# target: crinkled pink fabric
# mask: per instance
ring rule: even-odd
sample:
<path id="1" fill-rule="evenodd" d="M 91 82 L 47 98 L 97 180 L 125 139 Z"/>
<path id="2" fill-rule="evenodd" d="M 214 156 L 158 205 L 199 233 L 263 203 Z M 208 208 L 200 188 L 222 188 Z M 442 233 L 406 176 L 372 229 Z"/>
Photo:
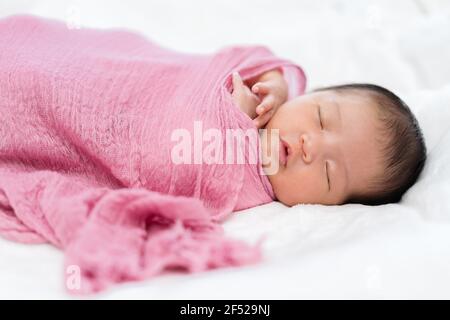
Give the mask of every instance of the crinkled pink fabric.
<path id="1" fill-rule="evenodd" d="M 69 29 L 61 22 L 29 16 L 13 16 L 0 21 L 0 234 L 5 238 L 26 243 L 50 243 L 64 250 L 66 267 L 77 266 L 81 272 L 80 287 L 66 287 L 73 292 L 86 293 L 99 291 L 114 283 L 148 278 L 172 269 L 194 272 L 220 267 L 245 265 L 261 260 L 260 244 L 253 246 L 226 237 L 220 224 L 231 212 L 273 201 L 274 196 L 267 177 L 259 174 L 260 164 L 174 164 L 171 160 L 171 150 L 175 143 L 170 138 L 174 129 L 184 128 L 194 135 L 193 121 L 202 121 L 203 129 L 255 129 L 251 120 L 234 105 L 231 95 L 231 73 L 238 70 L 244 79 L 281 66 L 290 83 L 290 95 L 302 94 L 305 84 L 305 77 L 300 67 L 286 60 L 277 58 L 264 46 L 230 46 L 211 54 L 187 54 L 164 48 L 138 34 L 123 30 Z"/>

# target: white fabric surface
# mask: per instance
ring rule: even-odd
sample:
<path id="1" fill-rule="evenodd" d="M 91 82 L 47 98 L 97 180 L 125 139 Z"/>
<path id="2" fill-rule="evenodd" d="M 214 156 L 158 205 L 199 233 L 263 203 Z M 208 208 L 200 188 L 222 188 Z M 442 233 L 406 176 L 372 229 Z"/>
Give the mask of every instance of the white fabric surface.
<path id="1" fill-rule="evenodd" d="M 302 205 L 291 208 L 275 203 L 244 211 L 233 216 L 225 224 L 226 233 L 253 243 L 264 233 L 267 237 L 264 247 L 265 261 L 261 264 L 242 268 L 218 270 L 194 275 L 170 274 L 143 282 L 118 286 L 95 298 L 176 299 L 242 299 L 361 298 L 450 298 L 450 157 L 450 2 L 445 0 L 357 1 L 256 0 L 236 3 L 232 1 L 126 1 L 113 0 L 93 1 L 73 1 L 1 0 L 0 17 L 15 13 L 28 13 L 64 19 L 70 27 L 124 27 L 141 32 L 167 46 L 184 51 L 209 52 L 229 44 L 246 43 L 265 44 L 281 56 L 291 59 L 304 67 L 309 80 L 308 89 L 320 86 L 348 82 L 373 82 L 388 87 L 404 98 L 416 114 L 424 131 L 429 151 L 429 160 L 419 181 L 405 196 L 401 203 L 375 207 L 356 205 L 329 207 L 317 205 Z M 0 239 L 0 298 L 73 298 L 64 291 L 62 253 L 47 245 L 26 246 Z"/>

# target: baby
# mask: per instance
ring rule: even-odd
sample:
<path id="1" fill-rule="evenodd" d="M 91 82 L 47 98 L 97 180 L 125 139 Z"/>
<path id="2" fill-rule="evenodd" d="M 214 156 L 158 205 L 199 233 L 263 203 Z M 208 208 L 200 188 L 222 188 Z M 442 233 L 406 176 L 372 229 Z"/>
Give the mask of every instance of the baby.
<path id="1" fill-rule="evenodd" d="M 421 130 L 416 119 L 406 104 L 397 96 L 385 88 L 371 84 L 348 84 L 322 88 L 288 100 L 288 86 L 281 69 L 275 69 L 256 77 L 243 81 L 237 73 L 233 73 L 233 99 L 240 109 L 252 119 L 257 127 L 267 129 L 269 134 L 271 129 L 278 129 L 281 143 L 279 152 L 271 141 L 261 144 L 262 152 L 280 160 L 280 166 L 276 173 L 268 176 L 277 199 L 288 206 L 300 203 L 313 203 L 331 205 L 350 203 L 358 203 L 376 205 L 399 201 L 408 188 L 414 184 L 423 168 L 426 158 L 426 148 Z"/>

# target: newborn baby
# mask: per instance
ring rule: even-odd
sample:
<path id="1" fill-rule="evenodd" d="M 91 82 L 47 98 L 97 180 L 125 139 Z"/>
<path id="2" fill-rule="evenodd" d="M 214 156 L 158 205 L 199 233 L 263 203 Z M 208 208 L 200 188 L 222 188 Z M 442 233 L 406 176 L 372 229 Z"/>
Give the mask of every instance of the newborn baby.
<path id="1" fill-rule="evenodd" d="M 289 206 L 301 203 L 312 203 L 332 205 L 348 203 L 358 203 L 374 205 L 399 201 L 408 188 L 414 184 L 423 168 L 426 158 L 426 148 L 421 131 L 416 119 L 406 104 L 397 96 L 385 88 L 370 84 L 348 84 L 318 89 L 306 94 L 288 100 L 288 86 L 281 69 L 275 69 L 254 78 L 243 81 L 237 73 L 233 73 L 233 88 L 232 97 L 241 110 L 250 117 L 258 128 L 266 128 L 270 136 L 271 130 L 278 129 L 280 141 L 262 140 L 261 150 L 272 161 L 279 161 L 279 169 L 273 174 L 267 174 L 277 200 Z"/>

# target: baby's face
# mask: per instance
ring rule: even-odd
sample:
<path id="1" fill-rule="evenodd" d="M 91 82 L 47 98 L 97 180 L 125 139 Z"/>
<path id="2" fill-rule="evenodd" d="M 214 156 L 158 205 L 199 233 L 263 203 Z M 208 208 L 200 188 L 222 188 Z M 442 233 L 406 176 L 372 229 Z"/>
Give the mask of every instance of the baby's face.
<path id="1" fill-rule="evenodd" d="M 338 204 L 344 203 L 350 195 L 366 190 L 369 181 L 376 175 L 382 172 L 380 140 L 376 111 L 376 107 L 369 97 L 364 96 L 360 93 L 339 93 L 332 90 L 312 93 L 297 97 L 288 101 L 279 108 L 265 128 L 269 129 L 279 129 L 280 147 L 285 146 L 287 160 L 285 165 L 280 162 L 278 171 L 268 177 L 278 200 L 285 204 L 290 206 L 301 203 Z M 279 157 L 273 158 L 278 152 L 275 142 L 269 140 L 266 144 L 262 143 L 262 151 L 273 161 Z"/>

